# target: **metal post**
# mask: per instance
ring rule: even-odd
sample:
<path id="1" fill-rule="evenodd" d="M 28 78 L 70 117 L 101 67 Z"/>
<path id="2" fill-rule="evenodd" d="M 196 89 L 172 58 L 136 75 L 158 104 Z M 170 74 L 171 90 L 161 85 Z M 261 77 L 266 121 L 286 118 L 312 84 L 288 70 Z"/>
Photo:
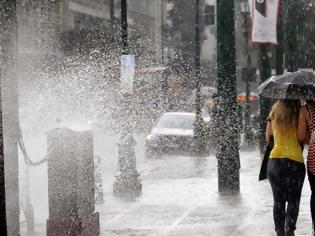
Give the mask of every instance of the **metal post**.
<path id="1" fill-rule="evenodd" d="M 253 145 L 253 135 L 251 130 L 250 113 L 250 99 L 249 101 L 250 93 L 250 84 L 249 71 L 251 67 L 251 56 L 249 52 L 248 41 L 249 34 L 248 27 L 249 8 L 245 7 L 244 12 L 242 12 L 242 14 L 244 18 L 244 24 L 245 50 L 245 55 L 247 56 L 246 65 L 246 71 L 245 76 L 246 74 L 245 83 L 245 93 L 246 97 L 245 110 L 244 114 L 245 116 L 244 132 L 245 146 L 248 147 L 252 147 Z M 249 6 L 246 4 L 248 4 L 247 0 L 245 2 L 246 6 Z"/>
<path id="2" fill-rule="evenodd" d="M 3 142 L 3 133 L 2 114 L 2 107 L 1 105 L 0 114 L 0 232 L 5 236 L 7 235 L 7 229 L 6 210 L 6 199 L 5 192 L 6 194 L 5 187 L 5 170 L 4 161 Z M 0 104 L 2 104 L 2 93 L 0 89 Z M 0 72 L 0 84 L 1 82 L 1 70 Z"/>
<path id="3" fill-rule="evenodd" d="M 284 39 L 283 20 L 283 8 L 284 4 L 280 1 L 279 9 L 279 13 L 277 27 L 277 36 L 278 44 L 276 48 L 276 75 L 280 75 L 284 73 L 284 62 L 283 58 L 284 52 Z"/>
<path id="4" fill-rule="evenodd" d="M 115 0 L 110 0 L 109 5 L 110 3 L 110 23 L 111 27 L 113 27 L 115 19 Z"/>
<path id="5" fill-rule="evenodd" d="M 219 192 L 233 194 L 239 192 L 240 183 L 239 174 L 240 165 L 238 140 L 239 136 L 238 125 L 236 121 L 238 117 L 236 98 L 237 93 L 236 82 L 236 62 L 235 39 L 235 31 L 234 10 L 235 12 L 234 0 L 222 0 L 217 2 L 217 57 L 218 71 L 217 75 L 218 93 L 218 104 L 217 106 L 218 114 L 216 118 L 216 127 L 218 127 L 217 144 L 216 156 L 218 161 L 218 184 Z"/>
<path id="6" fill-rule="evenodd" d="M 128 48 L 128 27 L 127 10 L 127 0 L 121 0 L 121 28 L 122 46 L 122 53 L 123 55 L 127 55 L 129 51 Z"/>
<path id="7" fill-rule="evenodd" d="M 161 60 L 163 65 L 165 61 L 164 48 L 164 32 L 163 34 L 164 28 L 164 5 L 165 7 L 164 2 L 164 0 L 160 0 L 161 2 Z"/>
<path id="8" fill-rule="evenodd" d="M 295 1 L 289 0 L 287 0 L 286 25 L 286 30 L 287 50 L 287 59 L 288 69 L 287 67 L 288 72 L 292 72 L 297 71 L 297 44 L 298 46 L 297 39 L 297 25 L 296 20 L 297 22 L 296 15 L 296 9 L 294 9 L 294 5 Z"/>
<path id="9" fill-rule="evenodd" d="M 202 154 L 205 150 L 205 145 L 206 140 L 204 140 L 203 133 L 204 128 L 203 127 L 202 110 L 201 90 L 201 86 L 200 55 L 200 16 L 199 14 L 200 0 L 196 0 L 195 11 L 195 71 L 196 91 L 195 106 L 196 118 L 194 128 L 194 141 L 195 153 L 198 155 Z"/>
<path id="10" fill-rule="evenodd" d="M 141 195 L 142 190 L 142 186 L 138 177 L 140 176 L 136 168 L 136 162 L 135 147 L 136 143 L 133 137 L 131 125 L 129 119 L 132 112 L 130 108 L 132 100 L 130 95 L 124 94 L 124 100 L 122 104 L 122 109 L 124 113 L 124 120 L 125 124 L 121 128 L 122 131 L 121 134 L 118 153 L 119 157 L 119 175 L 117 176 L 113 186 L 113 191 L 114 195 L 120 197 L 124 198 L 128 200 L 132 200 L 137 197 Z M 128 42 L 128 32 L 127 9 L 127 0 L 121 0 L 121 26 L 122 48 L 122 55 L 128 55 L 129 51 Z"/>
<path id="11" fill-rule="evenodd" d="M 265 132 L 266 128 L 267 120 L 269 114 L 271 103 L 270 99 L 269 99 L 262 97 L 260 99 L 260 151 L 262 154 L 264 149 L 265 143 Z M 259 48 L 259 55 L 260 75 L 260 83 L 264 82 L 267 79 L 271 76 L 271 65 L 270 60 L 268 54 L 268 44 L 261 44 Z"/>

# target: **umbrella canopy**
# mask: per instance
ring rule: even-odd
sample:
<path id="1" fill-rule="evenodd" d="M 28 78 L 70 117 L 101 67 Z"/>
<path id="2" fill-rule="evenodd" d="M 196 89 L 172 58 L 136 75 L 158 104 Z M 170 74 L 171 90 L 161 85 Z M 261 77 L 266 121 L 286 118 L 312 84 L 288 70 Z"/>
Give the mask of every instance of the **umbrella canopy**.
<path id="1" fill-rule="evenodd" d="M 289 73 L 277 76 L 273 76 L 267 80 L 259 86 L 258 91 L 259 95 L 270 98 L 281 99 L 310 99 L 315 100 L 315 77 L 312 72 L 300 71 L 296 71 L 298 72 Z"/>

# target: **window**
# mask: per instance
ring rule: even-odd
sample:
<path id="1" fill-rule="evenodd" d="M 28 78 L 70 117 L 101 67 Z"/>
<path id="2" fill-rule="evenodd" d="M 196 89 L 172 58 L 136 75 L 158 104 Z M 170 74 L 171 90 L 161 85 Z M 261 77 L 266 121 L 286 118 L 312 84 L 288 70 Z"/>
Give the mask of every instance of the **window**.
<path id="1" fill-rule="evenodd" d="M 205 24 L 208 25 L 214 25 L 215 23 L 215 6 L 213 5 L 206 5 L 205 8 L 205 14 L 204 12 L 205 18 Z"/>

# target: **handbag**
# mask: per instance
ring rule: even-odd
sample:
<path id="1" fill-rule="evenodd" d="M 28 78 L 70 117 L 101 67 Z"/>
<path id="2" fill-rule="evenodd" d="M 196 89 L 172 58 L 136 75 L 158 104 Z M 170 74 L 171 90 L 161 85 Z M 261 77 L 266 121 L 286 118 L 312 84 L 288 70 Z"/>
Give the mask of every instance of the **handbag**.
<path id="1" fill-rule="evenodd" d="M 268 162 L 270 155 L 271 152 L 273 148 L 274 143 L 273 136 L 270 139 L 269 145 L 268 143 L 266 146 L 265 151 L 261 165 L 259 176 L 259 181 L 261 181 L 267 179 L 267 172 Z"/>

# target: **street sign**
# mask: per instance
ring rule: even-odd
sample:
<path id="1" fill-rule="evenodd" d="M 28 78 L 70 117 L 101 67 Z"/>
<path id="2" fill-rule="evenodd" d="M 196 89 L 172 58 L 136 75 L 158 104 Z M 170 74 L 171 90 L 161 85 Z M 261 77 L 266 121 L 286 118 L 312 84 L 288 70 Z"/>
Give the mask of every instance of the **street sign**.
<path id="1" fill-rule="evenodd" d="M 256 68 L 242 68 L 242 81 L 255 82 L 256 82 Z"/>
<path id="2" fill-rule="evenodd" d="M 122 55 L 121 58 L 121 76 L 120 78 L 121 82 L 121 86 L 122 92 L 128 94 L 132 94 L 133 92 L 133 85 L 135 70 L 135 56 L 133 55 Z"/>

